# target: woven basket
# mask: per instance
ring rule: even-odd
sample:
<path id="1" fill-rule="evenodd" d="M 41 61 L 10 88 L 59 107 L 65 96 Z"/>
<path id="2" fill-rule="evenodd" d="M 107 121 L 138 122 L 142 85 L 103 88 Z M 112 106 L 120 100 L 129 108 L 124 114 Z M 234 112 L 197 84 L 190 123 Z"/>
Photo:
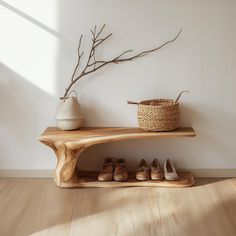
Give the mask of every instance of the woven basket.
<path id="1" fill-rule="evenodd" d="M 139 103 L 135 102 L 128 101 L 128 104 L 134 104 L 138 105 L 138 120 L 139 126 L 142 130 L 149 131 L 171 131 L 177 129 L 179 124 L 180 118 L 180 114 L 179 103 L 178 101 L 183 93 L 189 91 L 184 91 L 179 94 L 179 95 L 176 100 L 170 99 L 158 99 L 148 100 L 140 102 Z"/>

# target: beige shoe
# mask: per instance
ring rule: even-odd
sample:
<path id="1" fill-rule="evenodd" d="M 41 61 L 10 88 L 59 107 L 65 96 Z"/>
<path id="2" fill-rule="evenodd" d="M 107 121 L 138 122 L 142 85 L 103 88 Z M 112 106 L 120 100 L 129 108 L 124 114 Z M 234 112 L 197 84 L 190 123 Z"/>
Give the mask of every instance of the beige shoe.
<path id="1" fill-rule="evenodd" d="M 128 173 L 126 167 L 126 163 L 125 159 L 117 159 L 117 160 L 115 164 L 114 179 L 116 181 L 127 181 L 128 177 Z"/>
<path id="2" fill-rule="evenodd" d="M 154 159 L 151 164 L 150 168 L 151 172 L 151 179 L 154 180 L 163 180 L 164 176 L 164 174 L 161 168 L 160 163 L 157 159 Z"/>
<path id="3" fill-rule="evenodd" d="M 150 173 L 149 168 L 147 163 L 143 158 L 140 162 L 136 172 L 136 179 L 142 181 L 151 179 L 150 178 Z"/>
<path id="4" fill-rule="evenodd" d="M 173 164 L 170 159 L 168 159 L 165 161 L 164 168 L 164 176 L 166 180 L 177 180 L 179 178 L 177 174 L 176 170 Z"/>
<path id="5" fill-rule="evenodd" d="M 113 180 L 114 164 L 114 159 L 110 158 L 105 158 L 102 169 L 98 176 L 98 180 L 101 181 L 109 181 Z"/>

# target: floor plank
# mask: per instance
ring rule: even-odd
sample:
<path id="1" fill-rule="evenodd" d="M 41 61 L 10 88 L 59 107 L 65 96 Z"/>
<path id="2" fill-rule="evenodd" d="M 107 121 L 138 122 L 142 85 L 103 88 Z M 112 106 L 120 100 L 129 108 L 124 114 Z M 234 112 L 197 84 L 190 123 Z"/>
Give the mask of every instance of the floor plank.
<path id="1" fill-rule="evenodd" d="M 236 179 L 197 179 L 196 186 L 188 188 L 144 188 L 140 187 L 128 188 L 113 188 L 61 189 L 56 187 L 52 179 L 7 179 L 0 179 L 0 236 L 29 235 L 83 235 L 110 236 L 114 235 L 131 236 L 155 235 L 168 236 L 220 235 L 232 236 L 236 235 Z"/>

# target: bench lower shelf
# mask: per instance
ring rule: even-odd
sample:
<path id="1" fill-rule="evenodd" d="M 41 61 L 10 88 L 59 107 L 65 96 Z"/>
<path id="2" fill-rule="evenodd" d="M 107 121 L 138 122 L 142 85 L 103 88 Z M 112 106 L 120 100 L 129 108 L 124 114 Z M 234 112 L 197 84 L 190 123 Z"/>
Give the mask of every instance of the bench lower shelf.
<path id="1" fill-rule="evenodd" d="M 142 181 L 137 181 L 135 178 L 135 173 L 133 172 L 129 172 L 129 178 L 128 180 L 124 182 L 110 181 L 99 181 L 97 180 L 98 172 L 94 171 L 78 171 L 77 174 L 78 178 L 77 181 L 73 181 L 73 186 L 74 188 L 79 187 L 176 187 L 174 188 L 181 187 L 188 187 L 194 185 L 195 181 L 193 175 L 190 173 L 179 173 L 179 179 L 175 181 L 165 181 L 167 180 L 159 181 L 154 180 Z M 63 182 L 61 182 L 61 186 L 59 187 L 67 187 L 67 183 L 66 182 L 66 186 L 63 186 Z"/>

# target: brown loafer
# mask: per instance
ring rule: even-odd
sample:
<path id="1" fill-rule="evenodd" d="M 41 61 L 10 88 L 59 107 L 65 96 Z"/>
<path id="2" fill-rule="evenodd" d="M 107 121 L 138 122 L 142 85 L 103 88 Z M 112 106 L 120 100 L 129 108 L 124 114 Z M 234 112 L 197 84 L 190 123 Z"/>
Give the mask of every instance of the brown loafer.
<path id="1" fill-rule="evenodd" d="M 98 180 L 101 181 L 109 181 L 113 180 L 114 163 L 114 159 L 110 158 L 105 158 L 102 169 L 99 174 L 98 176 Z"/>
<path id="2" fill-rule="evenodd" d="M 151 179 L 154 180 L 163 180 L 164 176 L 164 174 L 161 168 L 160 162 L 156 159 L 154 159 L 151 164 L 150 168 L 151 172 Z"/>
<path id="3" fill-rule="evenodd" d="M 128 173 L 126 167 L 126 163 L 125 159 L 117 159 L 117 160 L 115 164 L 114 179 L 116 181 L 127 181 L 128 177 Z"/>
<path id="4" fill-rule="evenodd" d="M 147 162 L 143 159 L 142 159 L 139 164 L 136 172 L 136 179 L 142 181 L 149 180 L 150 178 L 150 173 L 149 168 Z"/>

